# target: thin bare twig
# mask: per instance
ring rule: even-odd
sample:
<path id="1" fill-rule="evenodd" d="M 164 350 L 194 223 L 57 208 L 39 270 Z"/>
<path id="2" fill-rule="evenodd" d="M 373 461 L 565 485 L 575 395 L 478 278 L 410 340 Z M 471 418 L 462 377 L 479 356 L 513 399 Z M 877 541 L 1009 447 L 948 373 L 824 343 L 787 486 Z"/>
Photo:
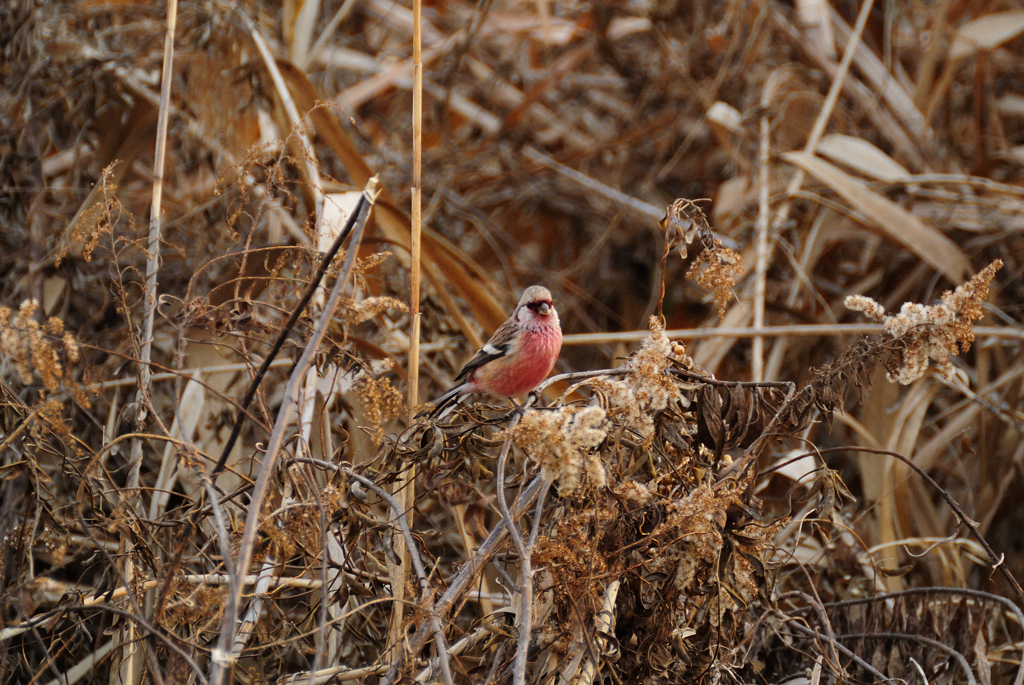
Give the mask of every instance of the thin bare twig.
<path id="1" fill-rule="evenodd" d="M 597 644 L 604 649 L 608 641 L 602 634 L 606 635 L 612 632 L 615 622 L 615 610 L 616 602 L 621 583 L 621 580 L 614 580 L 606 587 L 604 600 L 601 610 L 595 618 L 594 632 Z M 602 654 L 591 654 L 581 669 L 579 677 L 574 681 L 578 685 L 591 685 L 599 669 Z"/>
<path id="2" fill-rule="evenodd" d="M 921 587 L 886 593 L 871 597 L 866 597 L 839 601 L 825 602 L 822 606 L 831 608 L 887 601 L 897 598 L 918 595 L 944 594 L 977 598 L 1001 604 L 1008 610 L 1016 616 L 1018 625 L 1024 630 L 1024 613 L 1019 606 L 1007 598 L 991 593 L 965 588 L 943 587 Z M 1018 663 L 1017 674 L 1014 681 L 1014 685 L 1024 685 L 1024 659 Z"/>
<path id="3" fill-rule="evenodd" d="M 957 517 L 971 532 L 973 536 L 982 546 L 988 554 L 993 565 L 993 569 L 998 569 L 1008 583 L 1014 590 L 1020 602 L 1024 604 L 1024 590 L 1003 562 L 1005 555 L 997 555 L 990 545 L 978 529 L 977 523 L 972 520 L 942 486 L 938 483 L 924 470 L 919 467 L 913 460 L 895 451 L 858 446 L 844 446 L 818 450 L 817 454 L 825 454 L 843 451 L 851 451 L 889 456 L 897 459 L 904 463 L 933 488 L 954 512 Z"/>
<path id="4" fill-rule="evenodd" d="M 118 640 L 114 638 L 92 652 L 83 659 L 73 666 L 67 669 L 61 676 L 50 681 L 47 685 L 73 685 L 83 678 L 99 664 L 118 644 Z"/>
<path id="5" fill-rule="evenodd" d="M 406 543 L 407 549 L 419 582 L 422 601 L 429 602 L 432 594 L 426 570 L 415 544 L 405 510 L 395 498 L 372 480 L 355 472 L 350 468 L 314 458 L 295 458 L 294 463 L 306 463 L 341 472 L 372 490 L 387 503 L 392 510 Z M 447 685 L 452 685 L 452 676 L 449 664 L 448 651 L 444 638 L 443 628 L 435 611 L 429 611 L 429 618 L 438 647 L 438 655 L 443 676 Z"/>
<path id="6" fill-rule="evenodd" d="M 306 177 L 307 189 L 313 194 L 315 215 L 314 233 L 318 234 L 323 220 L 324 198 L 320 174 L 314 154 L 314 149 L 302 125 L 302 118 L 274 58 L 262 34 L 248 16 L 243 14 L 242 19 L 270 75 L 277 93 L 292 125 L 292 133 L 298 138 L 301 148 L 302 165 Z"/>
<path id="7" fill-rule="evenodd" d="M 861 657 L 841 644 L 835 643 L 836 649 L 855 662 L 873 676 L 880 682 L 894 684 L 895 681 L 887 677 L 876 669 Z M 786 621 L 785 625 L 796 629 L 803 634 L 810 636 L 822 641 L 828 641 L 828 637 L 805 625 L 798 620 L 792 620 L 781 612 L 775 611 L 774 613 L 781 619 Z"/>
<path id="8" fill-rule="evenodd" d="M 271 367 L 290 364 L 289 360 L 276 360 L 276 356 L 282 348 L 292 329 L 313 297 L 336 255 L 356 223 L 356 215 L 353 213 L 328 250 L 322 255 L 319 266 L 311 279 L 298 303 L 289 318 L 285 323 L 252 380 L 240 404 L 240 410 L 233 425 L 231 433 L 211 474 L 214 478 L 222 471 L 238 437 L 250 406 L 263 379 Z M 238 363 L 219 367 L 227 371 L 239 368 Z M 249 368 L 246 364 L 240 368 Z M 208 375 L 211 370 L 204 370 Z"/>
<path id="9" fill-rule="evenodd" d="M 537 395 L 531 395 L 520 411 L 517 411 L 507 429 L 508 434 L 498 458 L 496 481 L 497 499 L 501 513 L 520 558 L 520 581 L 519 585 L 520 601 L 519 631 L 513 669 L 513 685 L 521 685 L 525 684 L 527 662 L 532 626 L 532 607 L 533 601 L 532 564 L 530 551 L 524 543 L 515 521 L 509 509 L 505 495 L 505 469 L 515 429 L 524 412 L 534 401 Z M 543 493 L 548 487 L 542 486 Z"/>
<path id="10" fill-rule="evenodd" d="M 378 675 L 387 669 L 387 664 L 383 665 L 371 666 L 355 669 L 351 669 L 346 666 L 340 666 L 328 668 L 317 671 L 296 673 L 279 681 L 293 685 L 301 680 L 305 680 L 311 685 L 322 685 L 329 682 L 346 682 L 354 680 L 362 680 L 371 676 Z"/>
<path id="11" fill-rule="evenodd" d="M 80 504 L 76 509 L 79 524 L 84 532 L 92 541 L 119 579 L 129 602 L 135 610 L 138 624 L 148 629 L 150 633 L 142 638 L 141 643 L 144 648 L 144 654 L 150 669 L 150 677 L 159 685 L 163 685 L 163 677 L 158 663 L 149 650 L 147 640 L 154 637 L 155 630 L 145 621 L 143 609 L 132 590 L 131 578 L 129 571 L 134 572 L 134 564 L 126 564 L 126 568 L 123 574 L 111 557 L 109 552 L 97 543 L 93 534 L 85 519 L 83 512 L 83 508 Z M 120 671 L 121 678 L 133 678 L 141 669 L 141 664 L 133 666 L 122 661 Z M 122 635 L 126 632 L 135 635 L 135 621 L 129 630 L 123 630 Z M 125 658 L 132 658 L 129 653 Z"/>
<path id="12" fill-rule="evenodd" d="M 845 639 L 849 640 L 858 639 L 881 639 L 890 640 L 897 639 L 917 642 L 952 656 L 958 662 L 966 677 L 969 685 L 977 685 L 977 680 L 974 673 L 970 668 L 968 661 L 960 652 L 937 640 L 914 634 L 887 632 L 875 632 L 873 633 L 859 633 L 845 634 L 836 636 L 836 640 Z"/>
<path id="13" fill-rule="evenodd" d="M 449 656 L 457 656 L 467 649 L 479 643 L 493 634 L 489 628 L 482 627 L 477 629 L 472 633 L 464 637 L 452 645 L 448 651 Z M 433 658 L 430 662 L 416 677 L 416 682 L 428 682 L 441 663 L 439 658 Z"/>
<path id="14" fill-rule="evenodd" d="M 439 617 L 444 615 L 461 595 L 467 586 L 471 584 L 494 554 L 509 532 L 504 515 L 480 546 L 472 559 L 461 567 L 457 575 L 449 581 L 447 588 L 440 598 L 434 603 L 433 610 Z M 405 663 L 405 653 L 412 654 L 418 653 L 432 633 L 432 627 L 428 624 L 420 626 L 407 643 L 409 647 L 395 659 L 381 681 L 381 685 L 394 685 L 398 680 Z M 542 480 L 538 475 L 526 485 L 513 505 L 511 514 L 513 518 L 519 515 L 532 503 L 542 487 Z"/>
<path id="15" fill-rule="evenodd" d="M 372 177 L 368 183 L 353 214 L 354 226 L 352 239 L 343 266 L 322 313 L 288 382 L 273 431 L 268 441 L 258 478 L 252 492 L 244 529 L 235 564 L 238 573 L 246 574 L 254 546 L 263 502 L 297 398 L 297 393 L 326 333 L 356 257 L 366 221 L 377 196 L 377 177 Z M 236 657 L 233 646 L 233 639 L 237 617 L 239 585 L 233 587 L 227 604 L 234 607 L 234 611 L 225 610 L 221 625 L 219 640 L 211 655 L 211 683 L 223 683 Z"/>
<path id="16" fill-rule="evenodd" d="M 175 639 L 169 637 L 166 630 L 159 630 L 139 615 L 123 609 L 105 604 L 95 604 L 88 606 L 63 606 L 53 610 L 45 615 L 32 619 L 31 624 L 25 627 L 25 631 L 31 630 L 41 624 L 50 620 L 55 616 L 68 612 L 80 613 L 87 611 L 103 611 L 120 616 L 135 623 L 154 639 L 163 643 L 166 647 L 180 656 L 191 669 L 199 682 L 205 685 L 207 681 L 201 669 L 189 653 L 180 646 Z"/>
<path id="17" fill-rule="evenodd" d="M 320 176 L 311 144 L 302 126 L 302 118 L 262 34 L 248 18 L 243 16 L 243 20 L 270 74 L 279 97 L 289 117 L 293 128 L 292 133 L 297 136 L 302 150 L 302 161 L 308 187 L 313 196 L 315 219 L 314 229 L 319 237 L 323 222 L 324 198 Z M 298 305 L 286 323 L 250 385 L 242 402 L 243 408 L 247 408 L 252 401 L 260 383 L 297 320 L 311 299 L 323 297 L 319 284 L 332 260 L 351 229 L 352 216 L 336 238 L 322 260 L 320 266 Z M 211 475 L 215 478 L 223 469 L 240 432 L 245 414 L 240 412 L 221 456 Z"/>

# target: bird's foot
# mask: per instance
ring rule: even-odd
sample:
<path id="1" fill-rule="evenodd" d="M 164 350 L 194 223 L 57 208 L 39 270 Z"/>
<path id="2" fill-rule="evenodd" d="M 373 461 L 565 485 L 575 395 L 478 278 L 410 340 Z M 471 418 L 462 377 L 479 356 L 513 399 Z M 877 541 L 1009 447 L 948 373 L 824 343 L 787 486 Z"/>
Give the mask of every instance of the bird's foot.
<path id="1" fill-rule="evenodd" d="M 553 411 L 559 409 L 561 404 L 560 401 L 554 405 L 550 406 L 539 406 L 542 399 L 541 395 L 535 391 L 531 391 L 528 395 L 528 399 L 524 406 L 530 406 L 530 408 L 537 410 L 542 410 Z"/>

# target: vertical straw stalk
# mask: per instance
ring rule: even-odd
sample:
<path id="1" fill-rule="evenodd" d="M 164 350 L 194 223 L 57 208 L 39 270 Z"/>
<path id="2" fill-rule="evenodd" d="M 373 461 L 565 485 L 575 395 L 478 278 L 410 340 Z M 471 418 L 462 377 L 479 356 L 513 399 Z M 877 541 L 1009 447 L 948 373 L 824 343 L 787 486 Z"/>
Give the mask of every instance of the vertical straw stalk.
<path id="1" fill-rule="evenodd" d="M 408 389 L 407 400 L 410 425 L 415 421 L 415 409 L 419 401 L 418 379 L 419 373 L 419 348 L 421 319 L 420 306 L 420 287 L 422 202 L 422 103 L 423 81 L 422 46 L 422 0 L 413 0 L 413 70 L 412 113 L 413 147 L 411 198 L 411 235 L 410 296 L 411 330 L 409 337 L 408 365 Z M 394 545 L 399 561 L 390 568 L 394 601 L 389 632 L 389 646 L 400 650 L 402 643 L 402 625 L 406 578 L 409 570 L 409 552 L 401 535 L 396 535 Z M 415 466 L 409 465 L 394 485 L 394 492 L 405 513 L 408 525 L 412 527 L 415 496 Z"/>
<path id="2" fill-rule="evenodd" d="M 411 422 L 418 402 L 419 349 L 420 333 L 420 271 L 421 249 L 422 195 L 422 108 L 423 74 L 421 36 L 421 24 L 422 0 L 414 0 L 413 51 L 414 62 L 412 123 L 413 127 L 413 173 L 411 193 L 411 242 L 410 305 L 412 328 L 410 337 L 408 402 Z"/>
<path id="3" fill-rule="evenodd" d="M 151 211 L 149 226 L 145 288 L 145 310 L 139 355 L 138 384 L 135 403 L 136 421 L 141 425 L 147 414 L 151 393 L 151 371 L 150 367 L 157 296 L 157 277 L 160 266 L 160 257 L 162 197 L 173 69 L 174 39 L 176 28 L 177 0 L 167 0 L 166 27 L 156 139 L 155 143 Z M 119 682 L 128 685 L 138 682 L 141 676 L 141 665 L 136 622 L 127 621 L 122 629 L 123 643 L 120 668 L 116 672 L 112 670 L 111 679 L 119 678 Z M 142 459 L 142 439 L 133 437 L 131 444 L 128 475 L 122 496 L 132 508 L 143 511 L 139 494 Z M 122 536 L 122 549 L 124 556 L 124 577 L 129 593 L 136 576 L 132 555 L 134 545 L 130 537 Z"/>
<path id="4" fill-rule="evenodd" d="M 758 158 L 758 215 L 756 225 L 756 253 L 754 315 L 754 329 L 761 330 L 765 323 L 765 303 L 767 272 L 769 257 L 769 180 L 770 132 L 769 118 L 767 113 L 769 88 L 767 83 L 762 92 L 762 107 L 764 111 L 760 119 L 759 153 Z M 764 338 L 758 335 L 753 338 L 752 353 L 752 381 L 757 382 L 764 380 Z"/>

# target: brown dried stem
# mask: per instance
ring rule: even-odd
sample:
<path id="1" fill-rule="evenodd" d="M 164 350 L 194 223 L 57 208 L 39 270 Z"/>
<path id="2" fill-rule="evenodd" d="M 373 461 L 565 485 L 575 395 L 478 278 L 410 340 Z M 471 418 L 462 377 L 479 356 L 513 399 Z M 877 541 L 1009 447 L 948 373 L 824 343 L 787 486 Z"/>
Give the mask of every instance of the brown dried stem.
<path id="1" fill-rule="evenodd" d="M 326 333 L 354 263 L 366 221 L 377 196 L 377 178 L 373 176 L 368 183 L 354 213 L 355 221 L 352 238 L 342 269 L 306 346 L 289 379 L 273 431 L 268 441 L 258 478 L 251 494 L 245 526 L 235 563 L 237 573 L 247 573 L 261 516 L 262 505 L 291 416 L 297 397 L 297 393 Z M 225 681 L 237 656 L 232 648 L 237 616 L 237 610 L 241 586 L 240 582 L 232 586 L 220 630 L 220 637 L 211 657 L 211 682 L 220 683 Z"/>
<path id="2" fill-rule="evenodd" d="M 504 516 L 490 532 L 488 536 L 478 548 L 473 558 L 461 567 L 457 575 L 449 581 L 447 589 L 434 604 L 432 610 L 439 617 L 444 616 L 462 595 L 466 588 L 472 584 L 510 532 Z M 518 516 L 529 507 L 542 488 L 543 480 L 539 477 L 534 477 L 523 489 L 513 505 L 510 518 Z M 421 625 L 408 641 L 408 653 L 415 655 L 422 649 L 432 630 L 431 625 Z M 393 662 L 382 680 L 380 685 L 392 685 L 399 681 L 401 671 L 405 664 L 405 654 L 403 651 Z"/>
<path id="3" fill-rule="evenodd" d="M 420 586 L 421 599 L 425 604 L 430 603 L 433 593 L 419 552 L 415 545 L 405 508 L 390 494 L 370 479 L 355 472 L 351 468 L 312 458 L 295 458 L 294 463 L 306 463 L 341 472 L 372 490 L 388 504 L 394 514 L 395 520 L 401 531 Z M 438 651 L 438 657 L 445 683 L 449 685 L 453 684 L 448 648 L 445 641 L 443 628 L 438 615 L 431 606 L 428 610 L 428 618 Z"/>
<path id="4" fill-rule="evenodd" d="M 504 442 L 498 458 L 496 485 L 497 499 L 502 516 L 520 558 L 520 574 L 519 591 L 520 595 L 519 632 L 513 670 L 513 685 L 521 685 L 525 682 L 527 661 L 532 625 L 533 588 L 531 555 L 524 542 L 508 506 L 505 494 L 505 469 L 515 430 L 525 410 L 534 402 L 536 395 L 531 395 L 522 408 L 516 412 L 507 429 L 508 434 Z"/>

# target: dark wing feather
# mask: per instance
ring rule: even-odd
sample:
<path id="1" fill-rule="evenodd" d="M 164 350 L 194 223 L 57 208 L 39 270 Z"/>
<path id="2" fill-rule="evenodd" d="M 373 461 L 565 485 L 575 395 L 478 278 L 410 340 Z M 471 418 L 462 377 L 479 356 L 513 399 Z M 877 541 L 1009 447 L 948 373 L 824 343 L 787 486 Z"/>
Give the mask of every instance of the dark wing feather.
<path id="1" fill-rule="evenodd" d="M 454 380 L 455 385 L 462 382 L 476 369 L 494 360 L 508 355 L 512 350 L 512 345 L 515 339 L 515 334 L 518 328 L 513 316 L 499 327 L 490 339 L 464 366 Z"/>
<path id="2" fill-rule="evenodd" d="M 416 417 L 417 419 L 428 415 L 432 420 L 441 417 L 446 414 L 449 407 L 458 403 L 464 388 L 463 384 L 458 384 L 452 388 L 435 400 L 433 409 L 421 412 Z"/>

